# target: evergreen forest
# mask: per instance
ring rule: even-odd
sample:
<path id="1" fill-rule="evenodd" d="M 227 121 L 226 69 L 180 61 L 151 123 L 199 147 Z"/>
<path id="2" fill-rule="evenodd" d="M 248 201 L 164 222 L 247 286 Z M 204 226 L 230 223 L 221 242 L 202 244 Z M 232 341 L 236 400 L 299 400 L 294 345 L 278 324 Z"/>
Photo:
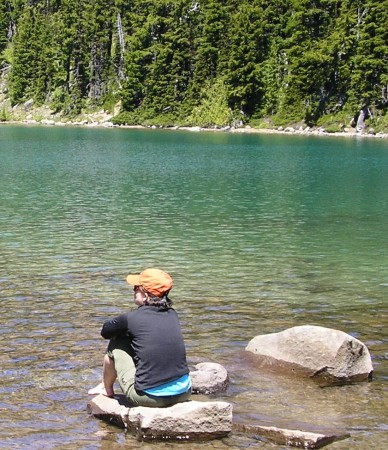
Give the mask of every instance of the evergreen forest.
<path id="1" fill-rule="evenodd" d="M 35 105 L 48 105 L 54 113 L 69 117 L 75 116 L 85 110 L 102 109 L 111 111 L 119 105 L 115 119 L 116 123 L 141 124 L 219 126 L 242 124 L 278 126 L 282 124 L 301 123 L 308 125 L 345 126 L 363 110 L 369 123 L 378 129 L 388 129 L 388 0 L 123 0 L 0 0 L 0 75 L 6 78 L 6 94 L 11 106 L 33 100 Z"/>

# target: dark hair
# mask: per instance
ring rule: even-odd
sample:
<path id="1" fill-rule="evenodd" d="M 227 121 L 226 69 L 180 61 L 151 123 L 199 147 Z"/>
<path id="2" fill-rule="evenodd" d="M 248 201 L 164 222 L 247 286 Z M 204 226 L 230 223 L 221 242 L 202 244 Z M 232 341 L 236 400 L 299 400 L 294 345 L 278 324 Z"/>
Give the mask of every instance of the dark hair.
<path id="1" fill-rule="evenodd" d="M 141 286 L 140 288 L 141 292 L 146 293 L 148 297 L 144 302 L 144 305 L 153 306 L 158 307 L 162 309 L 168 309 L 172 308 L 173 303 L 169 297 L 168 298 L 169 291 L 165 292 L 162 297 L 155 296 L 155 295 L 151 293 Z"/>
<path id="2" fill-rule="evenodd" d="M 166 297 L 161 298 L 159 297 L 153 297 L 155 298 L 150 298 L 144 302 L 145 305 L 158 307 L 158 308 L 167 310 L 172 308 L 172 301 Z"/>

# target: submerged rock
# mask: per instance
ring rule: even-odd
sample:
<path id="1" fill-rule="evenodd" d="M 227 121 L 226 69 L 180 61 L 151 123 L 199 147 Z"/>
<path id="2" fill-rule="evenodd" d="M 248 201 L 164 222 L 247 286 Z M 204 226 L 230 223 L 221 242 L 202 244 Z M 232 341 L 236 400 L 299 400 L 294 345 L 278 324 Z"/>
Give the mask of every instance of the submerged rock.
<path id="1" fill-rule="evenodd" d="M 237 423 L 233 427 L 234 431 L 257 435 L 265 438 L 277 444 L 307 449 L 317 449 L 332 443 L 336 441 L 348 438 L 350 434 L 341 432 L 335 433 L 316 433 L 297 430 L 284 429 L 272 426 L 255 426 L 245 425 Z"/>
<path id="2" fill-rule="evenodd" d="M 251 340 L 245 349 L 255 354 L 262 365 L 278 366 L 291 370 L 295 373 L 299 372 L 320 380 L 331 383 L 361 381 L 366 381 L 372 379 L 373 369 L 370 353 L 364 343 L 341 331 L 317 326 L 306 325 L 291 328 L 278 333 L 257 336 Z"/>
<path id="3" fill-rule="evenodd" d="M 123 396 L 117 396 L 113 399 L 98 394 L 88 402 L 88 411 L 97 417 L 126 429 L 141 440 L 165 439 L 184 440 L 196 440 L 213 439 L 227 436 L 232 431 L 232 405 L 226 402 L 217 401 L 213 402 L 188 401 L 164 408 L 130 407 Z"/>

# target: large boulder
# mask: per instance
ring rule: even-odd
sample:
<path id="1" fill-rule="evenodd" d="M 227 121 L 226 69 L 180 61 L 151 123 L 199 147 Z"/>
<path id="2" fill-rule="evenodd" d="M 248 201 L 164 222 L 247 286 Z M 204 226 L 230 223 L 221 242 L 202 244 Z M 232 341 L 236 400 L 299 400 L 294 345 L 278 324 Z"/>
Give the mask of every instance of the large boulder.
<path id="1" fill-rule="evenodd" d="M 294 373 L 301 373 L 317 379 L 335 383 L 342 382 L 364 381 L 372 379 L 373 369 L 370 353 L 364 343 L 341 331 L 322 327 L 305 325 L 294 327 L 278 333 L 257 336 L 248 343 L 246 350 L 256 355 L 258 361 L 264 366 L 269 365 L 273 367 L 285 368 Z"/>
<path id="2" fill-rule="evenodd" d="M 139 439 L 148 440 L 158 439 L 195 440 L 213 439 L 227 436 L 232 431 L 232 405 L 226 402 L 217 401 L 213 402 L 188 401 L 164 408 L 130 407 L 122 395 L 114 398 L 109 398 L 102 395 L 98 395 L 89 401 L 87 410 L 96 417 L 125 428 Z"/>
<path id="3" fill-rule="evenodd" d="M 204 362 L 195 365 L 195 370 L 190 370 L 190 375 L 192 382 L 192 392 L 195 394 L 215 394 L 226 390 L 229 384 L 229 379 L 227 371 L 223 366 L 217 363 Z"/>

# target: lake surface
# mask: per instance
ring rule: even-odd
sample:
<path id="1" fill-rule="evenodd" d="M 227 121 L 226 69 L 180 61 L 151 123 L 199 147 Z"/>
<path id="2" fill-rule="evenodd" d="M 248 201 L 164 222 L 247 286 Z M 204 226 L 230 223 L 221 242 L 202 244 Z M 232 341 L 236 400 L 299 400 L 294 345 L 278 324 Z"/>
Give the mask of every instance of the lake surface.
<path id="1" fill-rule="evenodd" d="M 200 444 L 142 443 L 86 414 L 87 390 L 98 382 L 106 343 L 99 335 L 104 320 L 132 308 L 132 289 L 124 283 L 126 275 L 154 265 L 171 273 L 176 283 L 171 296 L 180 315 L 190 364 L 211 360 L 227 367 L 232 385 L 221 398 L 233 403 L 235 421 L 317 431 L 332 429 L 349 431 L 351 438 L 331 445 L 330 449 L 388 449 L 388 142 L 375 139 L 250 135 L 153 130 L 53 128 L 0 125 L 0 287 L 0 363 L 0 449 L 154 449 L 159 448 L 264 449 L 283 448 L 250 436 L 234 434 L 227 439 Z M 361 339 L 371 351 L 375 371 L 372 383 L 322 389 L 312 383 L 263 372 L 253 367 L 243 349 L 254 336 L 308 323 L 339 329 Z"/>

